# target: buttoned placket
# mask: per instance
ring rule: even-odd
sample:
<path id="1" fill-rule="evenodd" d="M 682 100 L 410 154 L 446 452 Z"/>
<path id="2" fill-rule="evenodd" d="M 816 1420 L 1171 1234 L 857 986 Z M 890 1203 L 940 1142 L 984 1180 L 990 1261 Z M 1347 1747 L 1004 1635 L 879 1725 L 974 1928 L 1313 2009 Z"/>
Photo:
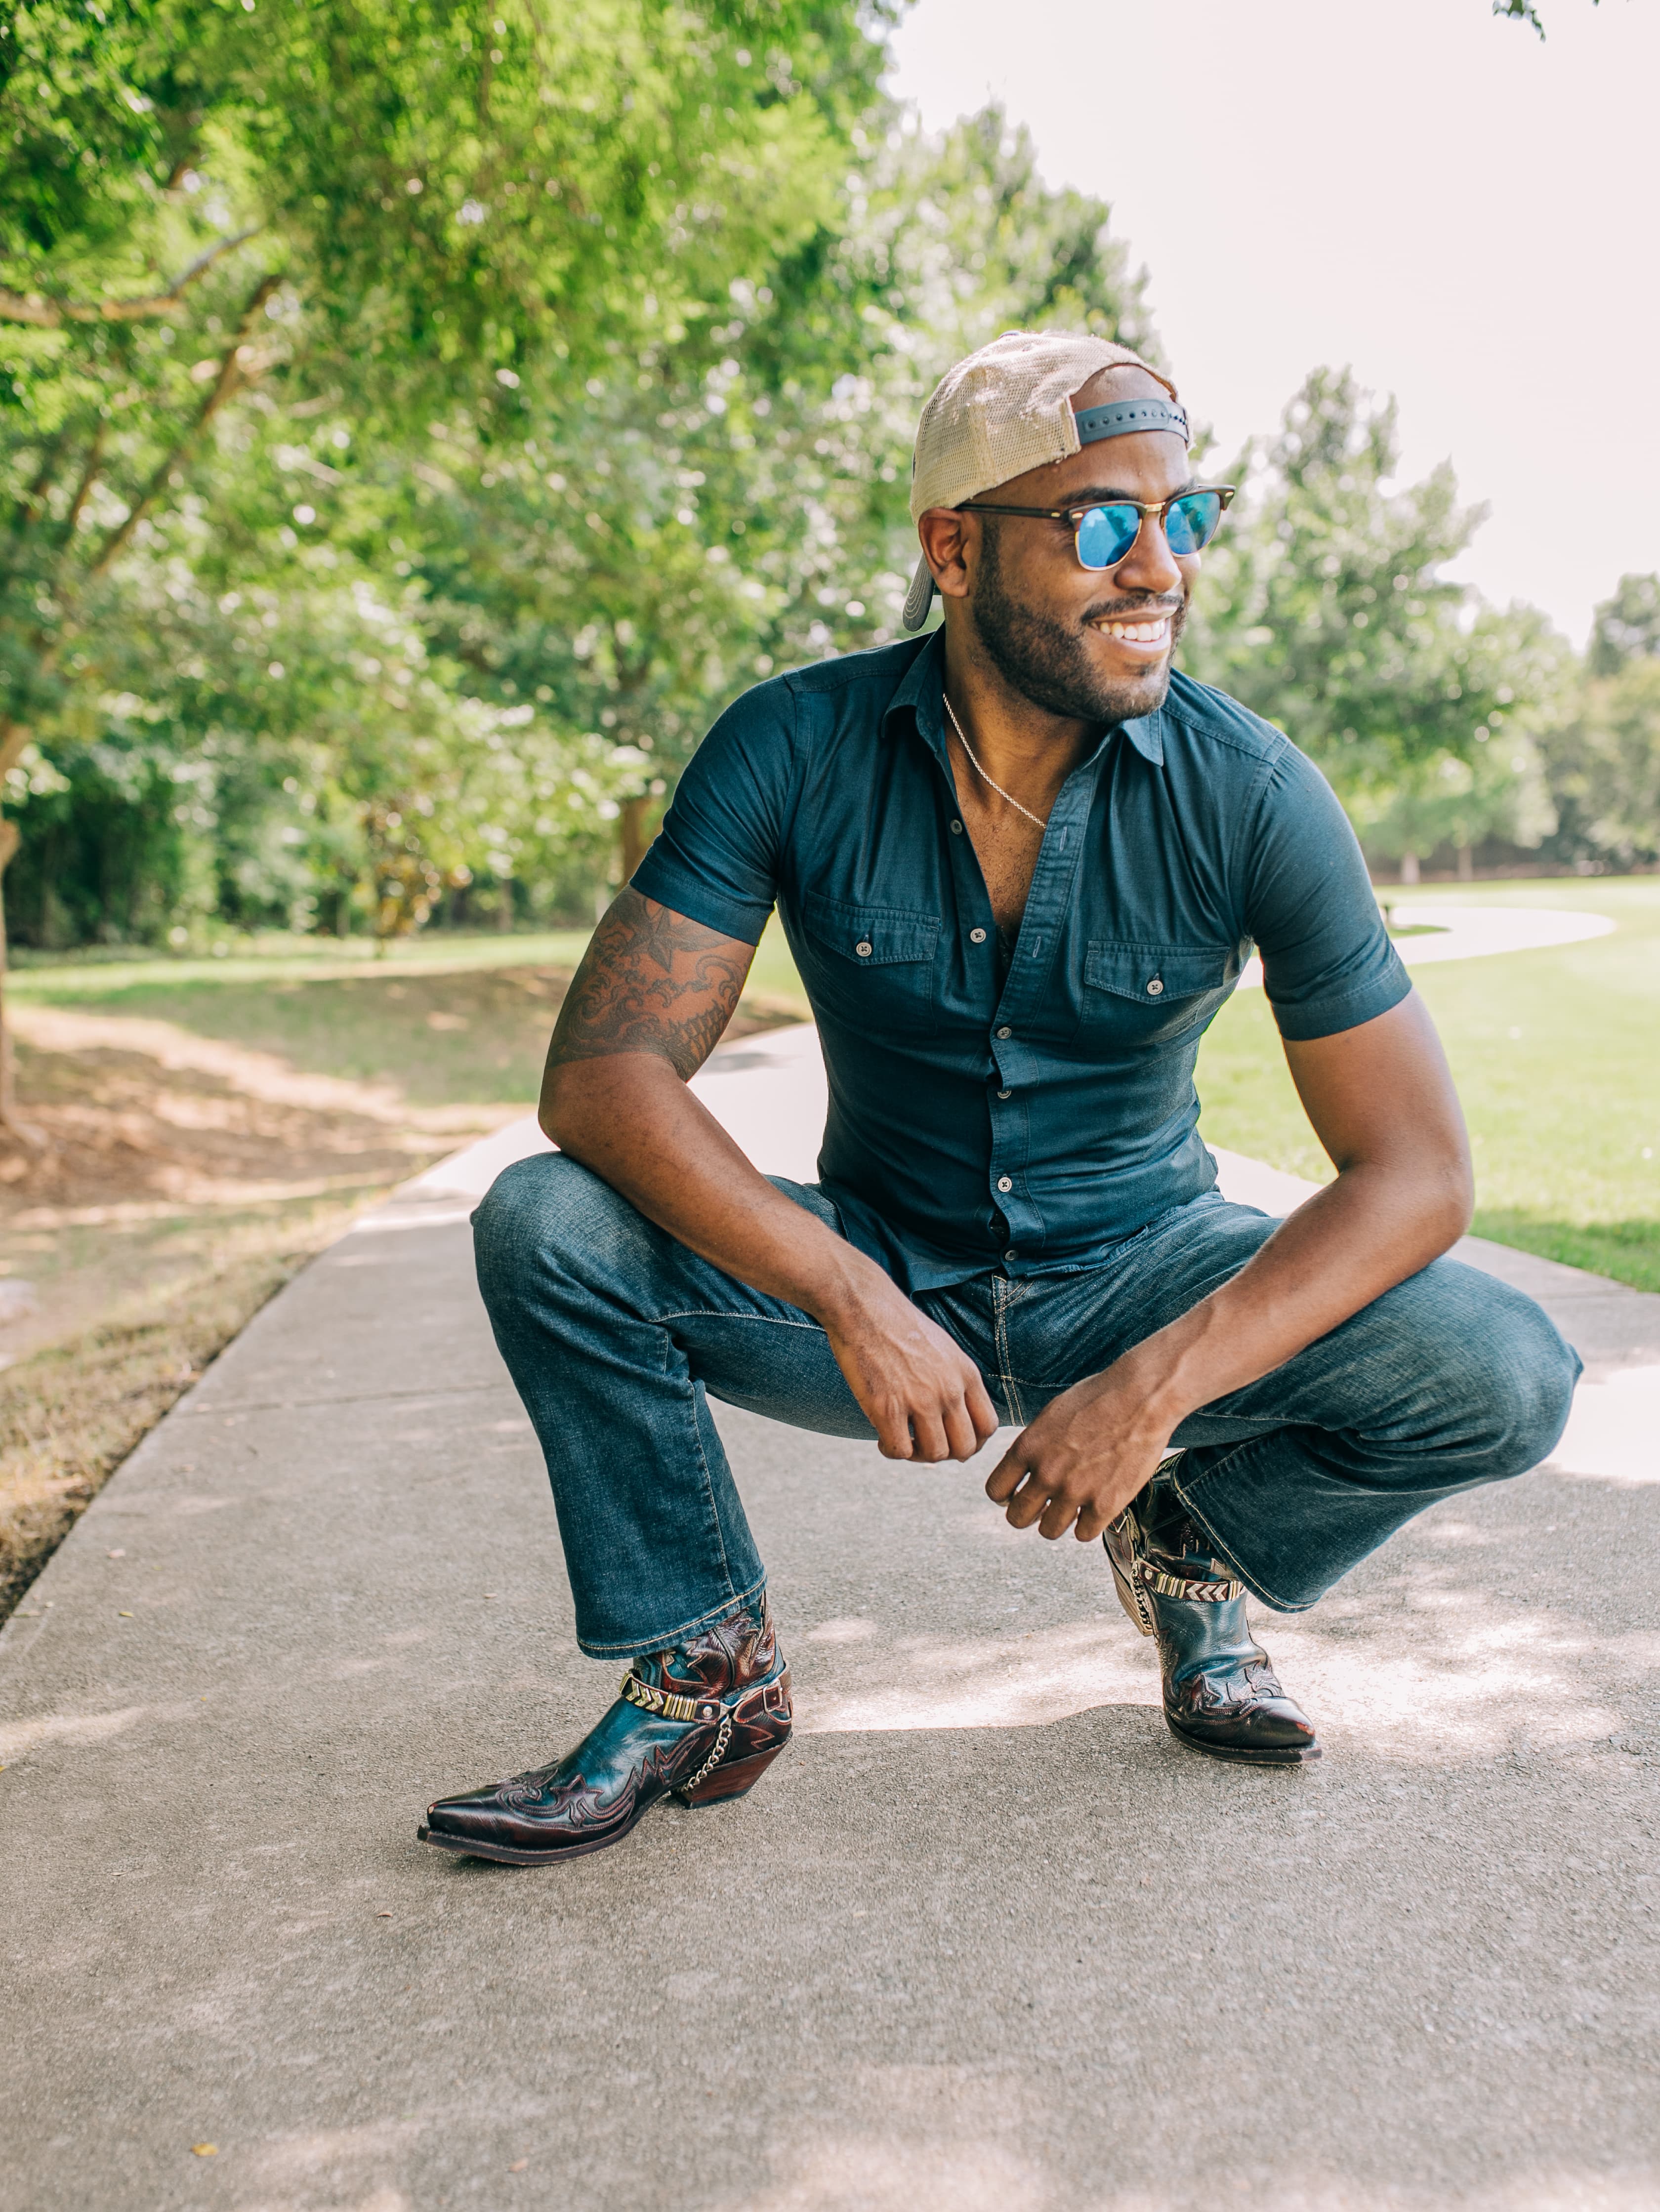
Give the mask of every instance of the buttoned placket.
<path id="1" fill-rule="evenodd" d="M 1030 1102 L 1039 1060 L 1021 1035 L 1021 1020 L 1032 1018 L 1041 1005 L 1084 848 L 1084 836 L 1104 752 L 1112 739 L 1108 732 L 1067 779 L 1048 818 L 1008 971 L 992 1015 L 988 1043 L 991 1133 L 988 1202 L 1003 1224 L 1006 1240 L 1000 1256 L 1005 1271 L 1037 1262 L 1045 1235 L 1043 1218 L 1024 1185 L 1030 1135 Z M 970 945 L 994 960 L 994 920 L 979 860 L 964 830 L 942 732 L 933 747 L 946 782 L 948 860 L 957 884 L 958 914 L 985 913 L 985 925 L 976 921 L 967 932 Z"/>

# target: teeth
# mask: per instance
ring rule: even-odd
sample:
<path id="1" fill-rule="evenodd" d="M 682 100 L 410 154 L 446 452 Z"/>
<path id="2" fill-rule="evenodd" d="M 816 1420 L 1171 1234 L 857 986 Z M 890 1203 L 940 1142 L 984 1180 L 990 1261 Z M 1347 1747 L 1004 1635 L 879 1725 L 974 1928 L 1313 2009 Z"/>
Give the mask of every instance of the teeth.
<path id="1" fill-rule="evenodd" d="M 1154 643 L 1164 641 L 1169 631 L 1169 618 L 1165 617 L 1152 622 L 1128 623 L 1110 621 L 1096 625 L 1111 637 L 1131 641 Z"/>

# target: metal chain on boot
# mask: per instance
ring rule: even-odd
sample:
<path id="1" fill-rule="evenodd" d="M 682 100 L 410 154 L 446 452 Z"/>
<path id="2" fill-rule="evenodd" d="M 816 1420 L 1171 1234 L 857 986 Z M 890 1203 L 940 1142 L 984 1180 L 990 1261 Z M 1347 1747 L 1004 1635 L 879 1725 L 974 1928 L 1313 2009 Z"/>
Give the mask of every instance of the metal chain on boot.
<path id="1" fill-rule="evenodd" d="M 686 1804 L 693 1793 L 724 1759 L 733 1730 L 733 1712 L 718 1699 L 691 1698 L 660 1688 L 631 1672 L 623 1677 L 620 1692 L 624 1700 L 648 1712 L 679 1722 L 707 1724 L 721 1716 L 714 1750 L 696 1773 L 675 1786 L 670 1794 Z"/>
<path id="2" fill-rule="evenodd" d="M 690 1804 L 693 1793 L 714 1770 L 724 1758 L 733 1729 L 733 1715 L 727 1711 L 721 1723 L 714 1750 L 697 1773 L 677 1785 L 671 1793 L 683 1803 Z"/>

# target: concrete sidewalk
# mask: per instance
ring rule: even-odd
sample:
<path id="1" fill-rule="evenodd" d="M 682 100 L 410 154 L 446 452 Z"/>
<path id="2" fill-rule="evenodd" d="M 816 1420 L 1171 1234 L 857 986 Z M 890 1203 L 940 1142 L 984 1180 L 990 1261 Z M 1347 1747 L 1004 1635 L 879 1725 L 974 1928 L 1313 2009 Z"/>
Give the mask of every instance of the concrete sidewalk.
<path id="1" fill-rule="evenodd" d="M 1262 1625 L 1282 1672 L 1319 1721 L 1329 1755 L 1313 1770 L 1243 1774 L 1185 1753 L 1161 1727 L 1154 1661 L 1112 1602 L 1099 1550 L 1015 1535 L 980 1495 L 981 1469 L 898 1471 L 862 1448 L 721 1413 L 798 1680 L 799 1739 L 751 1800 L 714 1814 L 657 1813 L 619 1849 L 560 1869 L 513 1870 L 441 1858 L 413 1842 L 425 1800 L 552 1755 L 587 1726 L 614 1685 L 575 1650 L 544 1474 L 476 1299 L 465 1217 L 478 1154 L 364 1222 L 275 1300 L 111 1482 L 0 1639 L 0 1831 L 8 1875 L 0 2028 L 0 2207 L 407 2212 L 477 2204 L 646 2212 L 1148 2212 L 1219 2204 L 1257 2212 L 1649 2210 L 1660 2201 L 1657 1513 L 1660 1300 L 1488 1247 L 1485 1257 L 1542 1296 L 1590 1358 L 1590 1424 L 1550 1468 L 1430 1513 L 1309 1617 Z M 780 1124 L 765 1087 L 812 1080 L 800 1037 L 735 1044 L 700 1079 L 733 1126 Z"/>

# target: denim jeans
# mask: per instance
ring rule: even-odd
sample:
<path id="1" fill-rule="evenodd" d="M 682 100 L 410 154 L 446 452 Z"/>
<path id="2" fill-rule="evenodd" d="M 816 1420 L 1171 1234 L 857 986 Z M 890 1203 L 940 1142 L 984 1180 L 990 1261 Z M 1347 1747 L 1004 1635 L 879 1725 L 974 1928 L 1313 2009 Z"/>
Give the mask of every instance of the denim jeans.
<path id="1" fill-rule="evenodd" d="M 708 1404 L 709 1395 L 806 1430 L 858 1439 L 873 1434 L 812 1316 L 738 1283 L 650 1222 L 604 1182 L 562 1154 L 542 1154 L 509 1167 L 474 1214 L 479 1281 L 500 1348 L 540 1439 L 550 1479 L 584 1651 L 621 1657 L 669 1647 L 759 1592 L 766 1578 Z M 1549 1455 L 1564 1428 L 1580 1362 L 1537 1304 L 1483 1272 L 1442 1258 L 1406 1280 L 1262 1378 L 1201 1408 L 1178 1428 L 1178 1486 L 1219 1557 L 1270 1607 L 1304 1610 L 1414 1515 L 1456 1492 L 1523 1473 Z M 1213 1192 L 1167 1212 L 1090 1267 L 1012 1280 L 993 1272 L 915 1300 L 974 1361 L 1005 1419 L 1024 1425 L 1053 1397 L 1183 1313 L 1243 1267 L 1277 1224 Z M 773 1177 L 777 1188 L 840 1233 L 836 1207 L 818 1188 Z"/>

